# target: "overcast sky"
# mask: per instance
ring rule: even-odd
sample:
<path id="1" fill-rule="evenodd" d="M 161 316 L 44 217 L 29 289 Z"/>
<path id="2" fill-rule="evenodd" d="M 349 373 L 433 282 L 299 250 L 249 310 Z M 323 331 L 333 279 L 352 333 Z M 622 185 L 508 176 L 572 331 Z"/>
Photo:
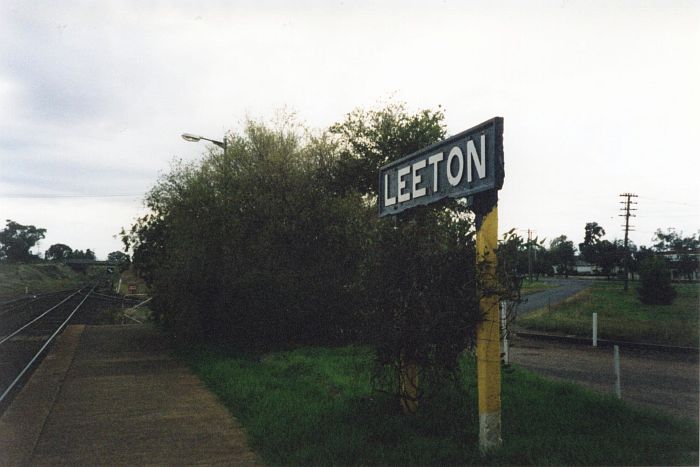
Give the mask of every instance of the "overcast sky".
<path id="1" fill-rule="evenodd" d="M 174 159 L 197 160 L 207 147 L 201 143 L 187 143 L 179 137 L 185 131 L 219 139 L 226 130 L 236 130 L 246 116 L 269 119 L 281 108 L 292 109 L 307 126 L 324 129 L 355 108 L 376 108 L 390 99 L 406 102 L 409 110 L 443 107 L 451 135 L 495 116 L 503 116 L 506 177 L 499 204 L 500 229 L 531 229 L 548 240 L 564 233 L 578 245 L 586 222 L 597 221 L 607 230 L 606 239 L 623 238 L 619 193 L 639 194 L 633 242 L 649 245 L 656 228 L 674 227 L 689 235 L 700 228 L 700 200 L 697 144 L 700 125 L 700 1 L 620 2 L 510 2 L 478 1 L 408 2 L 319 1 L 181 2 L 19 2 L 0 0 L 0 217 L 49 229 L 39 249 L 61 242 L 80 249 L 91 248 L 101 257 L 122 246 L 114 236 L 143 212 L 141 198 Z"/>

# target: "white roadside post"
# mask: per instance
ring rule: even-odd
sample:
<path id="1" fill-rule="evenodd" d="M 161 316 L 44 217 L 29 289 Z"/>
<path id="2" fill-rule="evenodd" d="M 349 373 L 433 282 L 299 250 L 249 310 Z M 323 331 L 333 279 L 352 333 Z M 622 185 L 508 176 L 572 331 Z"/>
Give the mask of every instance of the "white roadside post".
<path id="1" fill-rule="evenodd" d="M 509 344 L 508 340 L 507 317 L 507 301 L 502 301 L 500 305 L 501 317 L 501 325 L 503 345 L 503 360 L 504 364 L 509 365 Z"/>
<path id="2" fill-rule="evenodd" d="M 593 347 L 597 347 L 598 330 L 597 321 L 597 313 L 594 312 L 592 315 L 592 345 Z"/>

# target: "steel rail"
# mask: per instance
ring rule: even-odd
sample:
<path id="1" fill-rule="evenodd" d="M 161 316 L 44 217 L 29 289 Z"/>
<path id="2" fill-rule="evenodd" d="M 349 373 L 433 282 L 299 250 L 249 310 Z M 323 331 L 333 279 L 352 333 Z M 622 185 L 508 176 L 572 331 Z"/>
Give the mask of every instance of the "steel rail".
<path id="1" fill-rule="evenodd" d="M 111 299 L 104 297 L 99 296 L 95 293 L 92 293 L 90 297 L 91 300 L 97 300 L 114 304 L 117 304 L 122 303 L 122 300 L 116 299 Z M 83 295 L 85 294 L 80 294 Z"/>
<path id="2" fill-rule="evenodd" d="M 30 304 L 34 303 L 38 300 L 57 294 L 69 293 L 79 289 L 71 288 L 69 289 L 65 289 L 54 291 L 34 294 L 30 293 L 22 297 L 2 303 L 0 303 L 0 317 L 12 311 Z M 3 309 L 4 306 L 9 304 L 9 307 Z"/>
<path id="3" fill-rule="evenodd" d="M 134 311 L 135 310 L 141 306 L 149 302 L 154 298 L 150 297 L 134 306 L 127 309 L 123 312 L 123 316 L 139 324 L 144 324 L 139 320 L 135 318 L 128 314 L 130 311 Z"/>
<path id="4" fill-rule="evenodd" d="M 2 302 L 0 302 L 0 307 L 19 301 L 24 300 L 35 297 L 41 297 L 68 292 L 78 289 L 74 288 L 67 288 L 69 289 L 64 289 L 52 291 L 35 293 L 31 292 L 15 298 Z"/>
<path id="5" fill-rule="evenodd" d="M 641 342 L 628 341 L 613 339 L 607 339 L 597 338 L 597 344 L 601 347 L 611 347 L 618 344 L 620 347 L 664 353 L 679 353 L 700 356 L 700 348 L 696 347 L 691 347 Z M 592 338 L 588 337 L 541 333 L 520 330 L 511 331 L 518 337 L 529 339 L 550 341 L 576 345 L 580 345 L 591 346 Z"/>
<path id="6" fill-rule="evenodd" d="M 21 308 L 27 305 L 29 305 L 37 301 L 41 297 L 35 296 L 31 297 L 27 297 L 23 302 L 15 303 L 11 306 L 7 308 L 0 311 L 0 316 L 4 316 L 4 315 L 13 311 Z"/>
<path id="7" fill-rule="evenodd" d="M 138 308 L 143 305 L 153 300 L 153 297 L 151 297 L 147 299 L 143 301 L 142 301 L 136 305 L 132 307 L 130 308 L 132 309 L 134 309 Z"/>
<path id="8" fill-rule="evenodd" d="M 99 292 L 94 292 L 93 295 L 96 296 L 108 298 L 121 300 L 121 297 L 114 295 L 106 294 Z"/>
<path id="9" fill-rule="evenodd" d="M 80 292 L 80 289 L 64 299 L 60 302 L 27 323 L 23 326 L 12 333 L 0 339 L 0 345 L 7 341 L 14 336 L 50 312 L 74 296 Z"/>
<path id="10" fill-rule="evenodd" d="M 122 298 L 123 297 L 115 294 L 107 294 L 99 292 L 93 292 L 93 295 L 98 296 L 110 298 L 117 299 L 121 300 Z"/>
<path id="11" fill-rule="evenodd" d="M 35 294 L 35 296 L 40 297 L 44 297 L 48 296 L 53 295 L 70 292 L 80 290 L 87 287 L 91 287 L 89 283 L 81 286 L 53 291 L 39 293 Z"/>
<path id="12" fill-rule="evenodd" d="M 93 292 L 91 298 L 95 299 L 110 300 L 117 302 L 129 301 L 138 302 L 140 301 L 140 299 L 128 298 L 110 295 L 104 294 L 97 292 Z"/>
<path id="13" fill-rule="evenodd" d="M 0 396 L 0 404 L 19 381 L 53 340 L 63 329 L 77 311 L 87 299 L 95 287 L 94 286 L 91 290 L 76 307 L 47 340 L 30 361 Z M 74 293 L 71 297 L 75 295 Z"/>
<path id="14" fill-rule="evenodd" d="M 22 296 L 7 300 L 7 301 L 0 302 L 0 307 L 30 298 L 31 298 L 31 294 L 22 294 Z"/>

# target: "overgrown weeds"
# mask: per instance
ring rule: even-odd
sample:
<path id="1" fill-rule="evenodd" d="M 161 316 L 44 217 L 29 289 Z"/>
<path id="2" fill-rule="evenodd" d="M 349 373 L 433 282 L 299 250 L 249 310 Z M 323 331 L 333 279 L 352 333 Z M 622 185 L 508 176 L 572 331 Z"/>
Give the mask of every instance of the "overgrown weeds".
<path id="1" fill-rule="evenodd" d="M 665 465 L 697 463 L 697 424 L 632 408 L 611 397 L 604 397 L 570 384 L 550 382 L 518 368 L 511 368 L 503 373 L 503 449 L 484 459 L 478 452 L 478 422 L 474 361 L 466 355 L 461 361 L 457 380 L 428 388 L 417 415 L 403 416 L 395 397 L 372 391 L 370 381 L 373 352 L 365 347 L 306 348 L 263 355 L 251 354 L 220 354 L 208 350 L 186 355 L 191 365 L 242 423 L 252 446 L 270 464 L 301 465 L 431 465 L 482 464 L 633 465 L 642 464 Z"/>

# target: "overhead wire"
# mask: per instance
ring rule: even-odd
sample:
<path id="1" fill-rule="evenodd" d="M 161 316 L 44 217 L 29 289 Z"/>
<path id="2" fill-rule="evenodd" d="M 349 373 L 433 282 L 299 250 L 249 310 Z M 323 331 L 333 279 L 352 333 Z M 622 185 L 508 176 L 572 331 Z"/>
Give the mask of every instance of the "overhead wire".
<path id="1" fill-rule="evenodd" d="M 694 207 L 700 207 L 700 203 L 696 203 L 684 202 L 680 201 L 666 200 L 655 198 L 648 197 L 644 196 L 638 196 L 639 200 L 640 199 L 665 203 L 674 204 L 684 205 Z"/>

